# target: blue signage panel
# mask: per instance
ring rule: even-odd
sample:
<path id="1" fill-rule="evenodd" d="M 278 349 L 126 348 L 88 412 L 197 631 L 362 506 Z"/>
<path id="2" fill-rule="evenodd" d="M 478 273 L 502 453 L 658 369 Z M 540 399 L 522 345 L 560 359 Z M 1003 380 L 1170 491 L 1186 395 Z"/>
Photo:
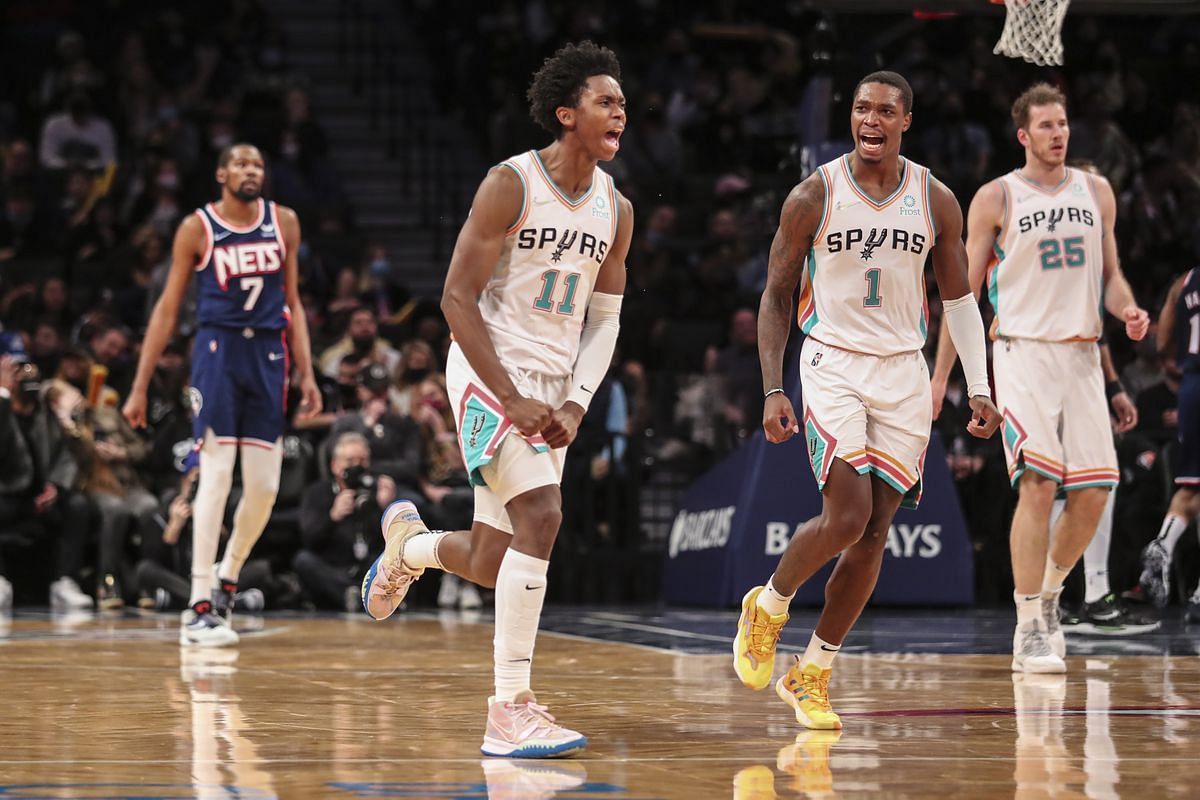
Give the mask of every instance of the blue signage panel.
<path id="1" fill-rule="evenodd" d="M 727 459 L 698 479 L 684 497 L 671 532 L 664 570 L 664 598 L 667 603 L 716 607 L 735 606 L 748 588 L 765 583 L 798 526 L 821 512 L 821 499 L 808 463 L 804 439 L 798 436 L 781 445 L 769 445 L 760 431 Z M 919 509 L 899 511 L 889 532 L 882 571 L 871 602 L 882 605 L 969 605 L 973 600 L 972 548 L 940 441 L 935 433 L 926 456 L 924 494 Z M 832 562 L 802 586 L 795 601 L 801 604 L 821 604 Z"/>

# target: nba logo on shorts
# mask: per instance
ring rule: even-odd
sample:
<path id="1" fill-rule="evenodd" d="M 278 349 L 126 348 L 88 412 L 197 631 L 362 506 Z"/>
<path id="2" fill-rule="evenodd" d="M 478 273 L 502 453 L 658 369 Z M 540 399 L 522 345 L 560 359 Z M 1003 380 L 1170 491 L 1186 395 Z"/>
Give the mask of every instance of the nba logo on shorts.
<path id="1" fill-rule="evenodd" d="M 203 397 L 199 389 L 195 387 L 190 387 L 187 394 L 188 398 L 188 402 L 194 415 L 199 414 L 203 406 Z"/>
<path id="2" fill-rule="evenodd" d="M 824 353 L 819 352 L 816 353 L 811 361 L 811 366 L 816 367 L 818 366 Z"/>

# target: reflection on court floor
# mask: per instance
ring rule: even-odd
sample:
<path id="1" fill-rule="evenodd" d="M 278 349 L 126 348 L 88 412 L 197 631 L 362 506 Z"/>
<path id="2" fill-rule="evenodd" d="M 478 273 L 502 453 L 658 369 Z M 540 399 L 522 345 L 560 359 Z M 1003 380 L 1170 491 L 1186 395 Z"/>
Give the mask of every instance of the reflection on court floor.
<path id="1" fill-rule="evenodd" d="M 535 658 L 535 689 L 558 717 L 588 734 L 590 747 L 580 758 L 555 762 L 484 759 L 478 753 L 491 681 L 491 623 L 486 614 L 408 614 L 380 624 L 355 616 L 239 618 L 245 636 L 238 650 L 182 650 L 176 645 L 177 619 L 170 615 L 56 616 L 28 612 L 0 623 L 0 800 L 11 798 L 605 798 L 750 798 L 962 795 L 994 797 L 1190 795 L 1200 776 L 1193 744 L 1200 732 L 1199 661 L 1193 637 L 1175 620 L 1135 640 L 1073 640 L 1066 676 L 1013 675 L 1007 666 L 1012 624 L 1001 612 L 871 612 L 837 661 L 831 693 L 845 730 L 826 732 L 798 729 L 790 710 L 770 692 L 751 693 L 734 678 L 727 653 L 734 612 L 550 609 Z M 814 620 L 803 609 L 794 616 L 782 652 L 800 648 Z"/>

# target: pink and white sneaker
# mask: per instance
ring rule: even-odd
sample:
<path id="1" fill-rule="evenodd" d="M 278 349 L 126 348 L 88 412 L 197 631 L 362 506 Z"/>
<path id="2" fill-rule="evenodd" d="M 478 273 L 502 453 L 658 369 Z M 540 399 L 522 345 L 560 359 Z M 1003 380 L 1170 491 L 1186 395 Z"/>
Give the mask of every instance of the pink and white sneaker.
<path id="1" fill-rule="evenodd" d="M 550 800 L 563 792 L 586 791 L 586 787 L 581 789 L 587 778 L 586 769 L 582 763 L 565 761 L 554 762 L 512 759 L 485 759 L 480 762 L 485 776 L 488 800 Z"/>
<path id="2" fill-rule="evenodd" d="M 518 694 L 512 703 L 490 699 L 487 726 L 481 751 L 484 755 L 515 758 L 551 758 L 569 755 L 586 748 L 587 738 L 581 734 L 557 724 L 545 706 L 538 704 L 532 692 L 526 691 Z"/>
<path id="3" fill-rule="evenodd" d="M 364 576 L 360 593 L 363 606 L 367 613 L 376 620 L 382 620 L 392 615 L 401 604 L 411 586 L 423 573 L 424 569 L 413 570 L 403 564 L 404 547 L 411 538 L 428 530 L 418 513 L 414 504 L 409 501 L 396 501 L 385 510 L 381 520 L 382 533 L 386 543 L 384 550 Z"/>

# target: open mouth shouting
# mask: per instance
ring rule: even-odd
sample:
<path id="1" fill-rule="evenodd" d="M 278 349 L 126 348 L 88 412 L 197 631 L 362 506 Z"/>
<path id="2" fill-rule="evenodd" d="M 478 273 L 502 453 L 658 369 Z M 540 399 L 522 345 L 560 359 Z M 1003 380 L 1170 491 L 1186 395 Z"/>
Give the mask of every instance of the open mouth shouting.
<path id="1" fill-rule="evenodd" d="M 864 155 L 882 155 L 885 143 L 885 139 L 883 136 L 863 131 L 859 135 L 859 145 L 861 150 Z"/>
<path id="2" fill-rule="evenodd" d="M 615 151 L 619 149 L 620 143 L 620 138 L 623 132 L 623 127 L 617 127 L 609 130 L 604 134 L 603 140 L 605 144 Z"/>

